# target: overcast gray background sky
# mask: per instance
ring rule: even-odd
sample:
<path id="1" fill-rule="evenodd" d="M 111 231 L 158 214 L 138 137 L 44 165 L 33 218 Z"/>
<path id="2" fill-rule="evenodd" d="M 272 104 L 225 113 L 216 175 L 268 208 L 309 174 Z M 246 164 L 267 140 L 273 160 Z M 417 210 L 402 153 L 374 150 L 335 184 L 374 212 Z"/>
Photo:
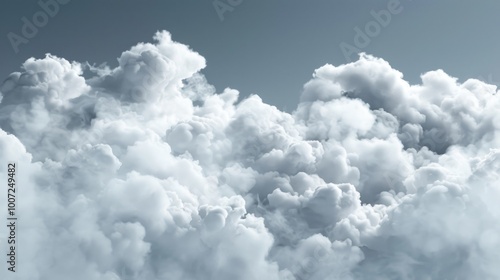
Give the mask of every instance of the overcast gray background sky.
<path id="1" fill-rule="evenodd" d="M 7 36 L 10 31 L 21 35 L 22 16 L 32 20 L 34 14 L 41 9 L 37 1 L 5 0 L 0 11 L 0 78 L 5 78 L 10 72 L 17 71 L 24 60 L 30 57 L 42 58 L 48 52 L 67 59 L 95 63 L 107 62 L 112 66 L 117 64 L 116 59 L 123 51 L 140 41 L 152 41 L 153 34 L 158 30 L 167 30 L 171 32 L 174 40 L 187 44 L 207 59 L 207 67 L 203 72 L 220 93 L 226 86 L 238 89 L 243 96 L 253 93 L 259 94 L 266 102 L 288 111 L 295 108 L 303 84 L 309 80 L 314 69 L 327 63 L 337 65 L 347 62 L 338 45 L 342 42 L 354 45 L 355 26 L 362 28 L 374 18 L 369 12 L 386 9 L 390 0 L 374 1 L 344 0 L 340 1 L 302 0 L 244 0 L 230 12 L 224 12 L 222 21 L 211 0 L 133 1 L 73 0 L 60 7 L 60 11 L 48 21 L 28 43 L 19 45 L 19 52 L 15 53 Z M 393 15 L 389 25 L 383 28 L 362 51 L 384 58 L 395 68 L 403 72 L 406 79 L 413 83 L 419 82 L 420 73 L 440 68 L 462 80 L 469 77 L 480 78 L 491 83 L 500 84 L 500 31 L 500 1 L 494 0 L 474 1 L 421 1 L 401 0 L 402 13 Z"/>

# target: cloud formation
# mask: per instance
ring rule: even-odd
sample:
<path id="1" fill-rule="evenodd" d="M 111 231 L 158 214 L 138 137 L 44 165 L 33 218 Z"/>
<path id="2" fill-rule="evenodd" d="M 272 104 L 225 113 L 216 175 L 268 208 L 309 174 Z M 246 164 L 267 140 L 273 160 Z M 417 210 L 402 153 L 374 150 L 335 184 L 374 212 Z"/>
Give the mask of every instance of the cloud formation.
<path id="1" fill-rule="evenodd" d="M 306 83 L 296 110 L 290 114 L 265 103 L 256 95 L 241 99 L 237 90 L 228 88 L 218 93 L 199 71 L 206 66 L 205 59 L 185 45 L 172 41 L 170 34 L 165 31 L 155 34 L 155 43 L 141 43 L 122 53 L 115 68 L 68 61 L 50 54 L 41 59 L 30 58 L 23 64 L 22 72 L 13 72 L 0 87 L 0 162 L 16 161 L 18 165 L 19 205 L 18 246 L 19 268 L 15 275 L 21 280 L 54 279 L 116 280 L 141 279 L 215 279 L 224 280 L 287 279 L 500 279 L 500 223 L 499 190 L 500 152 L 499 117 L 500 101 L 497 87 L 472 78 L 462 83 L 439 69 L 423 74 L 421 84 L 411 85 L 383 59 L 363 54 L 354 62 L 338 66 L 326 65 L 316 70 L 311 80 Z M 6 244 L 6 232 L 0 230 L 0 243 Z M 1 168 L 0 177 L 6 178 L 6 168 Z M 2 268 L 0 275 L 11 273 Z"/>

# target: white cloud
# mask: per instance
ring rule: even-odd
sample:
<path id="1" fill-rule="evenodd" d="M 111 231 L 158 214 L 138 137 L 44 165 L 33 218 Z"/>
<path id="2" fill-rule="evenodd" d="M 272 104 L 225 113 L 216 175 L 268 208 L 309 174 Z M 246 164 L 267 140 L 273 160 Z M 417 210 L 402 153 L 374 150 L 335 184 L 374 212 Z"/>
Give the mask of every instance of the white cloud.
<path id="1" fill-rule="evenodd" d="M 498 113 L 500 104 L 496 87 L 474 79 L 460 83 L 440 69 L 423 74 L 421 84 L 411 85 L 385 60 L 362 54 L 357 62 L 336 66 L 326 65 L 316 70 L 312 80 L 306 83 L 298 108 L 291 115 L 265 103 L 256 95 L 240 100 L 238 91 L 229 88 L 218 94 L 199 71 L 205 67 L 205 59 L 185 45 L 173 41 L 167 31 L 156 33 L 156 43 L 141 43 L 121 54 L 117 68 L 90 67 L 50 55 L 42 59 L 27 59 L 22 73 L 12 73 L 0 88 L 0 162 L 16 161 L 19 167 L 18 279 L 284 279 L 496 279 L 500 277 L 499 230 L 499 138 Z M 0 230 L 0 244 L 6 244 L 6 232 Z M 83 70 L 90 70 L 94 76 L 84 79 Z M 2 280 L 10 272 L 1 268 Z M 3 167 L 0 176 L 5 179 L 6 171 Z"/>

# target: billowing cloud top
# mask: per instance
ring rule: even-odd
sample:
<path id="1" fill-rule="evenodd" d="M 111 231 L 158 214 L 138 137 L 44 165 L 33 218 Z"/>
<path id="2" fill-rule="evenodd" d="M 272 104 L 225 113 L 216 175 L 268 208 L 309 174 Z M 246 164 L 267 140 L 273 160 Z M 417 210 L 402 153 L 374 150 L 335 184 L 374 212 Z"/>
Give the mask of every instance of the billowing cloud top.
<path id="1" fill-rule="evenodd" d="M 291 115 L 265 103 L 256 95 L 238 101 L 238 91 L 229 88 L 218 94 L 199 72 L 205 65 L 205 59 L 185 45 L 172 41 L 169 32 L 156 33 L 156 44 L 140 43 L 120 55 L 117 68 L 91 66 L 49 55 L 42 59 L 27 59 L 21 72 L 12 73 L 1 86 L 0 121 L 0 163 L 18 162 L 18 268 L 15 279 L 30 280 L 207 279 L 228 280 L 283 279 L 500 279 L 500 194 L 498 173 L 500 168 L 499 93 L 495 86 L 471 79 L 461 83 L 440 70 L 422 74 L 422 84 L 411 85 L 384 60 L 363 53 L 356 62 L 338 66 L 326 65 L 316 70 L 312 79 L 306 83 L 298 107 Z M 1 247 L 8 243 L 6 231 L 0 232 Z M 1 279 L 11 279 L 11 272 L 1 268 Z M 7 178 L 5 166 L 0 169 L 0 178 Z M 2 191 L 0 199 L 6 202 L 6 194 Z M 6 220 L 6 211 L 1 211 L 2 219 Z"/>

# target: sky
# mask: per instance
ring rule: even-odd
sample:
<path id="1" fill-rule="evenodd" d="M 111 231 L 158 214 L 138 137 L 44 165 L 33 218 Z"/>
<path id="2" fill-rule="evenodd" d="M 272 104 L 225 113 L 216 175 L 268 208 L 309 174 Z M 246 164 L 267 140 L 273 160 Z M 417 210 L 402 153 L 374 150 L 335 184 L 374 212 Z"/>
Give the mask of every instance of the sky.
<path id="1" fill-rule="evenodd" d="M 48 52 L 72 60 L 87 61 L 98 65 L 105 62 L 115 66 L 117 55 L 136 42 L 148 41 L 152 34 L 158 30 L 169 30 L 174 39 L 190 46 L 205 57 L 209 66 L 203 72 L 214 86 L 220 91 L 227 87 L 238 88 L 243 95 L 258 94 L 267 102 L 281 109 L 292 110 L 296 107 L 303 85 L 312 75 L 312 70 L 327 63 L 338 65 L 348 62 L 340 47 L 342 41 L 354 46 L 355 26 L 362 30 L 373 18 L 371 11 L 387 10 L 389 1 L 365 1 L 357 0 L 329 1 L 275 0 L 235 1 L 238 5 L 229 10 L 220 9 L 220 17 L 212 1 L 189 0 L 107 1 L 70 1 L 62 7 L 59 13 L 48 21 L 28 43 L 19 45 L 19 52 L 15 53 L 7 35 L 10 31 L 20 35 L 23 24 L 21 17 L 31 18 L 41 9 L 36 1 L 6 1 L 0 12 L 1 56 L 0 76 L 2 80 L 29 57 L 41 58 Z M 405 78 L 414 83 L 420 82 L 420 75 L 431 70 L 442 69 L 451 75 L 462 80 L 472 77 L 480 78 L 491 83 L 500 84 L 499 55 L 500 42 L 497 29 L 500 24 L 500 3 L 494 0 L 476 1 L 420 1 L 400 0 L 401 12 L 392 16 L 390 22 L 360 50 L 386 59 L 397 69 L 405 73 Z M 357 55 L 350 55 L 350 60 L 355 60 Z"/>
<path id="2" fill-rule="evenodd" d="M 0 280 L 257 280 L 303 280 L 500 279 L 500 115 L 500 93 L 496 70 L 495 2 L 459 3 L 410 1 L 364 2 L 255 2 L 236 0 L 202 4 L 186 1 L 168 2 L 44 0 L 33 5 L 20 1 L 0 19 L 17 18 L 0 27 L 5 39 L 0 51 L 5 79 L 0 85 L 0 181 L 4 183 L 0 196 Z"/>

